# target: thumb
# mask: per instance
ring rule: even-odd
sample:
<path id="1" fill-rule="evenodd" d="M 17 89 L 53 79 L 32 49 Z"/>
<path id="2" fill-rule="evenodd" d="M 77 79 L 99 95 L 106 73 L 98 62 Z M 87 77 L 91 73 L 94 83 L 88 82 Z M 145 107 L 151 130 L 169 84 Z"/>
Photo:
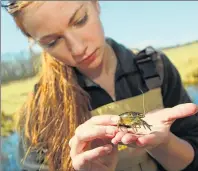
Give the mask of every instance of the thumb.
<path id="1" fill-rule="evenodd" d="M 187 117 L 193 115 L 197 112 L 198 112 L 198 106 L 196 104 L 190 103 L 184 103 L 186 104 L 181 104 L 176 106 L 172 108 L 165 109 L 161 111 L 163 116 L 165 116 L 164 120 L 162 121 L 166 122 L 170 122 L 175 120 L 181 118 Z"/>

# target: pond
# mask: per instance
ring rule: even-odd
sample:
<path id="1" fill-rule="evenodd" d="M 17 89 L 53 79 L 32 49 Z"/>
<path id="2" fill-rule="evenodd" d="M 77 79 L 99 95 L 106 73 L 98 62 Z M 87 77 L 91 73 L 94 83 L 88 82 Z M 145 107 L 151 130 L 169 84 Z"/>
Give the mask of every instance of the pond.
<path id="1" fill-rule="evenodd" d="M 1 138 L 1 166 L 0 170 L 5 171 L 19 171 L 19 167 L 17 163 L 19 163 L 15 160 L 17 159 L 16 155 L 17 157 L 17 152 L 18 138 L 17 134 L 14 134 L 10 135 L 11 136 L 5 138 Z"/>
<path id="2" fill-rule="evenodd" d="M 1 158 L 1 167 L 0 169 L 3 171 L 19 171 L 19 166 L 17 164 L 16 160 L 17 152 L 16 148 L 18 144 L 18 136 L 16 134 L 12 134 L 12 135 L 6 138 L 3 138 L 2 140 L 1 153 L 2 151 Z M 188 92 L 194 103 L 198 104 L 198 86 L 189 86 L 186 88 Z"/>
<path id="3" fill-rule="evenodd" d="M 189 86 L 186 88 L 188 92 L 188 93 L 193 101 L 194 103 L 198 104 L 198 85 L 196 86 Z"/>

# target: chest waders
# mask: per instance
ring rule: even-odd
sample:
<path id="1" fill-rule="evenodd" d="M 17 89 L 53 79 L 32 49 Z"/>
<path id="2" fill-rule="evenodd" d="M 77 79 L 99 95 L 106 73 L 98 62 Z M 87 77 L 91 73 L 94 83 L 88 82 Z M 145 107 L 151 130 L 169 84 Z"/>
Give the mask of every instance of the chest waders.
<path id="1" fill-rule="evenodd" d="M 95 109 L 91 111 L 93 116 L 98 115 L 107 114 L 113 114 L 118 115 L 127 111 L 131 111 L 144 113 L 145 109 L 145 113 L 156 109 L 160 109 L 164 108 L 161 91 L 161 86 L 163 78 L 163 67 L 162 62 L 160 58 L 160 54 L 150 47 L 149 47 L 137 54 L 136 59 L 136 64 L 141 74 L 142 78 L 147 86 L 149 90 L 148 92 L 144 93 L 144 109 L 143 107 L 143 94 L 133 97 L 118 101 L 113 102 Z M 146 151 L 140 148 L 135 148 L 129 147 L 122 145 L 118 145 L 119 155 L 118 165 L 117 163 L 116 171 L 157 171 L 157 167 L 155 163 L 151 157 L 150 157 Z"/>

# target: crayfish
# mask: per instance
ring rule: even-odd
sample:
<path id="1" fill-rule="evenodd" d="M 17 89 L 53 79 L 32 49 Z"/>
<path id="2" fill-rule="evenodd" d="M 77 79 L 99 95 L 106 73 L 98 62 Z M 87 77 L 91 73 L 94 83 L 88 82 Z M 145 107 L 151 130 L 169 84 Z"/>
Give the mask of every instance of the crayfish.
<path id="1" fill-rule="evenodd" d="M 120 114 L 119 113 L 120 119 L 117 125 L 118 127 L 122 126 L 127 128 L 131 128 L 137 132 L 137 130 L 139 127 L 140 129 L 142 125 L 146 130 L 147 127 L 150 131 L 151 130 L 151 126 L 153 125 L 150 125 L 145 121 L 141 118 L 143 118 L 146 116 L 142 113 L 136 112 L 134 112 L 130 111 L 132 112 L 127 112 Z"/>

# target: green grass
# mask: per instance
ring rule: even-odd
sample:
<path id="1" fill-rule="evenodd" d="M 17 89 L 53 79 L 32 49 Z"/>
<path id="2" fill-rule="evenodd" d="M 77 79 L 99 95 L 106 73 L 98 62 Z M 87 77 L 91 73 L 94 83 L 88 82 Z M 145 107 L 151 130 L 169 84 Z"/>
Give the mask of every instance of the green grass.
<path id="1" fill-rule="evenodd" d="M 197 74 L 194 72 L 198 72 L 198 42 L 193 42 L 195 43 L 185 45 L 183 46 L 167 49 L 163 50 L 163 51 L 170 59 L 174 64 L 179 71 L 183 82 L 189 84 L 198 82 L 198 79 L 193 77 L 193 74 Z"/>
<path id="2" fill-rule="evenodd" d="M 2 85 L 1 90 L 2 94 L 1 101 L 1 110 L 5 112 L 7 114 L 12 114 L 17 110 L 18 110 L 20 106 L 24 103 L 27 97 L 28 93 L 32 92 L 34 84 L 37 82 L 38 78 L 36 77 L 28 79 L 27 80 L 19 81 L 12 82 L 8 84 L 4 85 Z"/>
<path id="3" fill-rule="evenodd" d="M 16 122 L 15 120 L 17 116 L 18 115 L 13 115 L 22 105 L 26 100 L 27 99 L 27 95 L 33 91 L 34 84 L 37 82 L 38 78 L 36 77 L 28 79 L 27 80 L 15 81 L 8 84 L 2 85 L 1 90 L 1 132 L 1 136 L 7 136 L 14 131 L 15 131 Z"/>

